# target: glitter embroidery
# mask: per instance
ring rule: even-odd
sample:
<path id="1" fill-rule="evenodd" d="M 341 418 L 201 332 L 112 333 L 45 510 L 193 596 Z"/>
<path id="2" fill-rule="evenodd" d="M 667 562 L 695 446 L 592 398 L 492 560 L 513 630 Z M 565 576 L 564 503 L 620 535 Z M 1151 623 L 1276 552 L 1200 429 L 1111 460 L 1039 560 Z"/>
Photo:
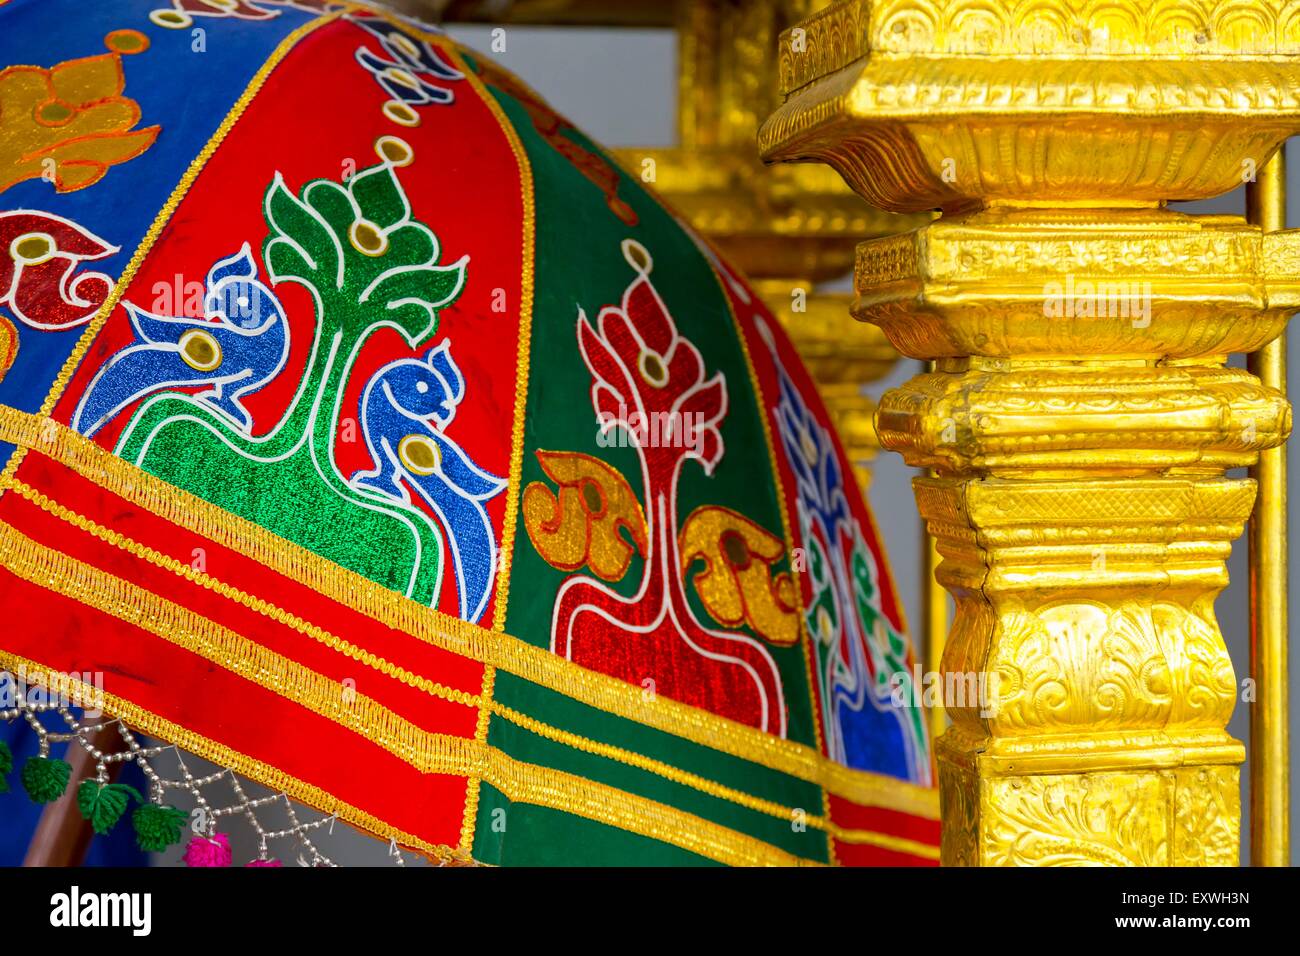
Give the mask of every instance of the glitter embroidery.
<path id="1" fill-rule="evenodd" d="M 678 329 L 650 279 L 654 261 L 642 244 L 628 238 L 622 246 L 625 259 L 636 274 L 619 305 L 604 308 L 594 328 L 580 308 L 577 326 L 580 351 L 593 377 L 591 395 L 603 435 L 620 429 L 627 433 L 641 463 L 647 520 L 642 534 L 629 508 L 620 519 L 645 557 L 638 592 L 629 598 L 592 577 L 577 574 L 563 582 L 554 604 L 551 650 L 575 663 L 784 737 L 787 715 L 779 669 L 763 642 L 746 634 L 708 628 L 699 621 L 687 598 L 683 573 L 689 558 L 681 553 L 678 536 L 677 489 L 681 468 L 692 459 L 710 473 L 725 453 L 719 426 L 727 411 L 727 390 L 721 373 L 707 379 L 701 353 Z M 570 490 L 567 512 L 561 500 L 549 522 L 537 511 L 526 526 L 540 554 L 548 558 L 560 551 L 576 552 L 573 543 L 585 535 L 588 559 L 599 559 L 592 569 L 608 580 L 615 563 L 605 556 L 617 526 L 605 525 L 599 538 L 592 535 L 592 519 L 601 519 L 627 482 L 598 482 L 594 474 L 573 481 L 584 501 L 578 506 Z M 537 482 L 526 491 L 525 500 L 541 503 L 550 490 Z M 698 544 L 691 535 L 691 554 L 711 554 L 728 543 Z M 634 418 L 656 423 L 654 443 Z M 766 565 L 758 561 L 753 570 L 766 576 Z M 696 440 L 684 441 L 689 428 Z M 556 526 L 554 517 L 572 524 Z M 765 589 L 781 588 L 767 580 Z"/>
<path id="2" fill-rule="evenodd" d="M 895 706 L 890 698 L 896 681 L 911 689 L 907 639 L 891 625 L 879 607 L 879 572 L 860 525 L 851 512 L 831 435 L 817 420 L 779 359 L 772 334 L 762 318 L 755 316 L 756 325 L 769 350 L 780 381 L 780 396 L 776 411 L 780 443 L 797 483 L 797 506 L 800 536 L 806 550 L 812 595 L 803 612 L 814 642 L 824 731 L 830 758 L 851 767 L 873 766 L 881 735 L 867 726 L 874 722 L 897 724 L 904 744 L 909 779 L 927 782 L 931 776 L 922 709 Z"/>
<path id="3" fill-rule="evenodd" d="M 142 52 L 149 47 L 147 38 L 135 30 L 118 30 L 104 38 L 110 52 L 63 62 L 48 69 L 32 66 L 13 66 L 0 70 L 0 116 L 4 117 L 0 132 L 0 193 L 20 182 L 43 178 L 51 181 L 60 194 L 82 189 L 100 181 L 111 167 L 141 155 L 154 143 L 162 127 L 156 125 L 137 130 L 132 129 L 142 116 L 138 102 L 123 95 L 126 81 L 120 57 Z"/>
<path id="4" fill-rule="evenodd" d="M 113 286 L 112 280 L 104 273 L 82 270 L 81 265 L 114 255 L 118 249 L 68 219 L 49 213 L 30 210 L 0 211 L 0 304 L 24 325 L 39 330 L 61 330 L 81 325 L 88 321 L 106 301 Z"/>
<path id="5" fill-rule="evenodd" d="M 168 7 L 156 9 L 150 13 L 150 20 L 157 25 L 172 29 L 186 29 L 194 25 L 195 18 L 230 18 L 242 20 L 270 20 L 280 16 L 282 9 L 294 9 L 310 13 L 321 14 L 341 6 L 333 0 L 172 0 Z"/>
<path id="6" fill-rule="evenodd" d="M 444 549 L 436 520 L 410 503 L 350 484 L 340 472 L 334 457 L 335 426 L 344 416 L 344 394 L 359 349 L 381 327 L 398 331 L 413 348 L 427 342 L 437 328 L 439 310 L 456 300 L 464 285 L 468 258 L 440 265 L 440 243 L 428 228 L 414 219 L 394 163 L 377 143 L 382 161 L 339 183 L 316 179 L 295 196 L 277 174 L 263 202 L 271 233 L 262 252 L 271 281 L 305 286 L 316 304 L 316 322 L 310 355 L 300 383 L 284 414 L 267 434 L 253 438 L 206 399 L 172 392 L 151 396 L 133 415 L 117 444 L 115 453 L 166 480 L 426 605 L 436 604 L 441 588 Z"/>
<path id="7" fill-rule="evenodd" d="M 357 62 L 370 73 L 378 85 L 390 98 L 383 106 L 384 115 L 403 126 L 417 126 L 421 120 L 414 107 L 433 104 L 444 105 L 454 101 L 454 91 L 435 83 L 465 79 L 463 74 L 447 63 L 436 49 L 427 42 L 414 39 L 401 29 L 385 20 L 368 17 L 350 17 L 350 21 L 363 28 L 377 38 L 386 56 L 380 56 L 364 46 L 356 51 Z"/>
<path id="8" fill-rule="evenodd" d="M 168 388 L 201 385 L 212 386 L 194 396 L 228 417 L 247 435 L 253 423 L 240 398 L 261 388 L 283 368 L 289 352 L 289 337 L 283 309 L 273 292 L 257 278 L 257 267 L 247 243 L 240 252 L 214 264 L 207 276 L 203 319 L 155 315 L 130 303 L 125 304 L 135 335 L 135 343 L 119 351 L 95 374 L 73 417 L 73 428 L 89 437 L 138 399 Z"/>
<path id="9" fill-rule="evenodd" d="M 497 544 L 484 503 L 505 489 L 508 482 L 478 467 L 458 444 L 444 434 L 465 395 L 465 379 L 450 354 L 450 342 L 444 340 L 422 360 L 402 359 L 385 365 L 368 381 L 361 403 L 361 422 L 366 443 L 379 467 L 352 475 L 351 484 L 402 501 L 410 501 L 409 484 L 434 511 L 447 533 L 447 543 L 452 556 L 458 588 L 460 618 L 477 622 L 486 608 L 497 564 Z"/>

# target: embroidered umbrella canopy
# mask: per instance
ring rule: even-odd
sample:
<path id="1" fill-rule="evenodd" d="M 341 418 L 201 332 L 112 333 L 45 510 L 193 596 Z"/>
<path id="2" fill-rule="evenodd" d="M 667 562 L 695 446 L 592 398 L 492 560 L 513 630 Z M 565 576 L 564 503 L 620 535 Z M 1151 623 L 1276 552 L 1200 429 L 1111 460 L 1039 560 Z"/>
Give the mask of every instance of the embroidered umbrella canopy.
<path id="1" fill-rule="evenodd" d="M 0 663 L 73 696 L 99 686 L 109 714 L 407 848 L 494 863 L 925 863 L 937 859 L 937 804 L 900 608 L 869 513 L 812 385 L 786 338 L 753 292 L 668 210 L 518 80 L 432 30 L 359 5 L 314 0 L 12 0 L 0 7 L 0 445 L 6 462 L 0 494 Z M 68 781 L 36 759 L 20 773 L 35 797 L 56 797 Z"/>

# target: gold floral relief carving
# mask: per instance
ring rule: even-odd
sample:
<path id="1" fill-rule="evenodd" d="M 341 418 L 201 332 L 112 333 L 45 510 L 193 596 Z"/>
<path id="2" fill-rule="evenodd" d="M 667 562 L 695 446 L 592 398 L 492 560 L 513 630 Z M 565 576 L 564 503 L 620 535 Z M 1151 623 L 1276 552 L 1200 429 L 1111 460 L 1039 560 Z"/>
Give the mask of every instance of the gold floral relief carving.
<path id="1" fill-rule="evenodd" d="M 1164 602 L 1147 606 L 1129 600 L 1114 608 L 1097 603 L 1061 603 L 1035 611 L 1007 609 L 1001 614 L 989 666 L 993 672 L 994 714 L 989 723 L 994 734 L 1052 734 L 1088 730 L 1095 732 L 1182 727 L 1221 728 L 1227 722 L 1235 702 L 1235 680 L 1232 665 L 1216 627 L 1188 609 Z"/>
<path id="2" fill-rule="evenodd" d="M 1236 767 L 1196 767 L 1179 770 L 1174 774 L 1176 791 L 1174 806 L 1175 834 L 1174 866 L 1236 866 L 1240 835 L 1240 803 L 1239 772 Z"/>
<path id="3" fill-rule="evenodd" d="M 1131 605 L 1115 610 L 1091 603 L 1066 603 L 1042 609 L 1035 613 L 1020 610 L 1001 613 L 993 659 L 989 663 L 995 678 L 995 733 L 1059 733 L 1086 728 L 1100 730 L 1161 727 L 1167 722 L 1171 707 L 1172 675 L 1148 611 Z"/>
<path id="4" fill-rule="evenodd" d="M 880 328 L 900 353 L 932 363 L 930 371 L 881 396 L 875 417 L 881 445 L 928 473 L 914 480 L 917 502 L 942 559 L 935 576 L 957 604 L 941 664 L 944 678 L 975 675 L 986 680 L 983 703 L 944 701 L 953 723 L 936 744 L 944 815 L 943 862 L 950 865 L 1210 865 L 1235 862 L 1240 822 L 1236 781 L 1244 750 L 1224 731 L 1237 697 L 1236 679 L 1212 607 L 1227 582 L 1226 559 L 1254 504 L 1255 482 L 1230 474 L 1286 440 L 1293 422 L 1285 394 L 1225 360 L 1273 341 L 1300 305 L 1300 230 L 1269 231 L 1240 217 L 1176 213 L 1167 202 L 1216 196 L 1252 179 L 1286 139 L 1300 133 L 1300 0 L 1031 0 L 840 0 L 782 35 L 783 102 L 760 129 L 759 148 L 767 162 L 826 162 L 869 202 L 892 211 L 940 209 L 940 217 L 900 237 L 864 240 L 857 252 L 853 315 Z"/>
<path id="5" fill-rule="evenodd" d="M 950 772 L 940 778 L 940 805 L 945 834 L 941 849 L 941 866 L 973 866 L 978 864 L 978 844 L 977 831 L 978 819 L 977 782 L 972 776 L 962 776 L 955 772 Z"/>
<path id="6" fill-rule="evenodd" d="M 995 778 L 987 782 L 984 803 L 984 864 L 998 866 L 1152 866 L 1169 864 L 1168 797 L 1174 781 L 1168 773 L 1144 772 Z"/>

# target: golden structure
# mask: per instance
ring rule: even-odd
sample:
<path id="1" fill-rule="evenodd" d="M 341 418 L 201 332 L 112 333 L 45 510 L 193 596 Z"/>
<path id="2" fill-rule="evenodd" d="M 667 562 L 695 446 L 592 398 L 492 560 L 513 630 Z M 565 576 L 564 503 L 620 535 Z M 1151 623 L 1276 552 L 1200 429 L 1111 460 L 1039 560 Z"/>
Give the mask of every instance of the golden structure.
<path id="1" fill-rule="evenodd" d="M 781 35 L 780 72 L 784 102 L 763 125 L 759 145 L 766 160 L 828 162 L 863 197 L 887 211 L 943 210 L 941 218 L 902 236 L 866 240 L 857 249 L 854 315 L 881 328 L 902 354 L 935 362 L 934 370 L 883 396 L 877 419 L 882 444 L 931 474 L 915 479 L 917 504 L 940 548 L 939 580 L 956 598 L 956 614 L 943 660 L 950 727 L 937 744 L 944 829 L 942 859 L 948 865 L 1050 864 L 1231 865 L 1238 861 L 1241 745 L 1224 731 L 1239 689 L 1212 607 L 1227 582 L 1225 559 L 1253 508 L 1257 482 L 1225 474 L 1282 444 L 1292 416 L 1275 371 L 1227 367 L 1228 353 L 1254 352 L 1277 338 L 1300 303 L 1300 235 L 1226 216 L 1188 216 L 1166 208 L 1166 200 L 1211 198 L 1253 177 L 1300 124 L 1300 16 L 1285 0 L 1187 0 L 1183 2 L 1056 0 L 1019 4 L 966 0 L 842 0 Z"/>

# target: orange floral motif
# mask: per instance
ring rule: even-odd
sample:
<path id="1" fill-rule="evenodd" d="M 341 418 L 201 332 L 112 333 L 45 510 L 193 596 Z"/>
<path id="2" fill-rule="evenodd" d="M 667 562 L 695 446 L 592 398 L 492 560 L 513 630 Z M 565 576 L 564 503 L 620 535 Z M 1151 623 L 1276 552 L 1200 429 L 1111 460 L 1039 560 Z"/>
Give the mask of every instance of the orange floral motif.
<path id="1" fill-rule="evenodd" d="M 147 50 L 150 41 L 136 30 L 117 30 L 106 36 L 107 53 L 63 62 L 49 69 L 32 66 L 13 66 L 0 71 L 0 192 L 20 182 L 41 177 L 51 178 L 58 192 L 71 192 L 91 185 L 101 179 L 111 166 L 123 163 L 145 152 L 158 137 L 160 126 L 134 130 L 142 115 L 137 102 L 122 95 L 126 84 L 120 57 Z"/>
<path id="2" fill-rule="evenodd" d="M 525 489 L 522 502 L 525 527 L 536 549 L 550 565 L 569 572 L 586 565 L 600 578 L 614 582 L 624 577 L 634 553 L 644 556 L 647 550 L 647 524 L 641 505 L 625 479 L 617 470 L 599 459 L 580 453 L 538 450 L 536 455 L 543 470 L 559 487 L 558 497 L 544 482 L 534 482 Z"/>
<path id="3" fill-rule="evenodd" d="M 765 639 L 786 647 L 799 639 L 799 613 L 794 581 L 788 571 L 772 575 L 772 565 L 785 555 L 785 545 L 781 539 L 737 512 L 721 506 L 702 506 L 691 513 L 678 533 L 683 575 L 697 559 L 706 565 L 693 579 L 696 590 L 705 607 L 717 622 L 728 627 L 737 627 L 744 623 Z"/>

